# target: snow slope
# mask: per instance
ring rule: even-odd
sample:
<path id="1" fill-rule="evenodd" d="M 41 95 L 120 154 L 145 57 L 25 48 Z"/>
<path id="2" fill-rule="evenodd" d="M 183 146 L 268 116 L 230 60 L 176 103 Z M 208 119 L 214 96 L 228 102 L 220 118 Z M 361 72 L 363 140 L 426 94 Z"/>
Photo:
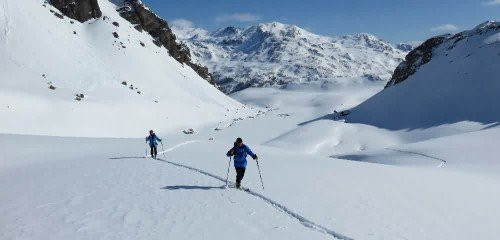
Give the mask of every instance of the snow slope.
<path id="1" fill-rule="evenodd" d="M 496 103 L 500 101 L 500 43 L 497 36 L 500 31 L 500 26 L 498 22 L 486 22 L 469 31 L 462 32 L 454 36 L 450 36 L 432 50 L 432 58 L 427 64 L 414 66 L 416 72 L 400 83 L 385 89 L 353 109 L 348 119 L 351 122 L 361 123 L 394 130 L 426 128 L 460 122 L 478 122 L 484 124 L 500 122 L 500 110 Z M 401 63 L 403 67 L 408 63 Z"/>
<path id="2" fill-rule="evenodd" d="M 71 24 L 69 19 L 57 19 L 41 1 L 0 1 L 0 69 L 2 74 L 0 127 L 0 239 L 319 239 L 457 239 L 495 239 L 499 236 L 500 166 L 496 158 L 500 153 L 497 147 L 500 134 L 498 123 L 486 124 L 482 121 L 434 124 L 430 127 L 396 130 L 333 118 L 332 111 L 349 109 L 363 102 L 351 115 L 365 121 L 371 119 L 357 110 L 381 96 L 387 97 L 417 81 L 416 77 L 444 56 L 437 54 L 412 77 L 370 98 L 384 88 L 384 82 L 355 77 L 289 83 L 287 88 L 248 88 L 231 95 L 233 100 L 217 91 L 189 68 L 181 66 L 162 49 L 154 47 L 149 36 L 137 32 L 115 13 L 113 4 L 100 0 L 101 10 L 110 19 Z M 258 155 L 265 191 L 262 187 L 256 164 L 250 160 L 243 184 L 251 189 L 247 192 L 224 187 L 229 159 L 224 155 L 237 137 L 241 137 Z M 498 62 L 491 56 L 498 46 L 497 33 L 471 36 L 468 43 L 477 47 L 468 58 L 493 60 L 482 65 L 473 61 L 469 69 L 462 58 L 456 58 L 461 70 L 469 70 L 496 92 L 496 82 L 478 70 L 491 74 Z M 150 128 L 159 129 L 159 136 L 164 139 L 158 161 L 146 157 L 147 147 L 142 136 Z M 438 106 L 457 103 L 478 106 L 477 102 L 460 102 L 450 94 Z M 195 135 L 185 135 L 176 129 L 197 126 Z M 140 136 L 140 138 L 89 138 L 81 136 L 112 136 Z M 396 129 L 400 128 L 396 114 L 387 117 Z M 495 118 L 497 111 L 480 114 L 481 119 Z M 407 89 L 402 99 L 414 97 L 418 92 Z M 373 113 L 374 119 L 380 119 L 381 105 L 370 105 L 378 108 Z M 460 79 L 455 82 L 442 78 L 453 87 L 466 83 Z M 461 40 L 453 49 L 470 49 Z M 268 109 L 250 117 L 244 117 L 259 108 Z M 33 136 L 39 134 L 77 136 L 73 137 Z M 484 97 L 491 97 L 490 105 L 498 99 L 484 91 Z M 229 182 L 235 179 L 234 169 L 229 170 Z M 84 98 L 76 102 L 74 94 L 83 94 Z M 467 82 L 466 88 L 475 90 L 476 85 Z M 449 55 L 460 56 L 458 51 L 451 49 Z M 254 106 L 245 108 L 235 100 Z M 120 27 L 113 27 L 112 21 L 119 22 Z M 115 44 L 114 31 L 120 36 Z M 417 108 L 419 102 L 407 102 Z M 440 122 L 430 116 L 432 123 Z"/>
<path id="3" fill-rule="evenodd" d="M 43 137 L 12 135 L 0 135 L 0 176 L 0 213 L 0 239 L 292 239 L 482 239 L 495 239 L 500 233 L 498 226 L 500 193 L 496 157 L 499 153 L 495 147 L 500 132 L 493 126 L 489 129 L 410 144 L 421 135 L 431 136 L 440 130 L 390 131 L 360 124 L 332 120 L 328 115 L 333 109 L 349 108 L 365 100 L 384 87 L 384 83 L 361 83 L 363 91 L 357 85 L 319 82 L 315 84 L 298 84 L 289 89 L 267 88 L 250 88 L 231 95 L 240 101 L 271 110 L 254 118 L 239 121 L 218 131 L 208 127 L 200 129 L 195 135 L 173 134 L 163 135 L 165 148 L 159 160 L 144 158 L 146 149 L 143 139 L 122 139 Z M 243 182 L 252 192 L 244 192 L 230 188 L 224 189 L 228 160 L 224 154 L 239 135 L 258 154 L 265 190 L 262 190 L 256 165 L 251 159 Z M 339 145 L 327 146 L 323 141 L 338 141 Z M 229 180 L 234 181 L 234 170 L 230 169 Z M 447 160 L 444 165 L 437 159 Z"/>
<path id="4" fill-rule="evenodd" d="M 177 36 L 189 46 L 194 60 L 208 67 L 213 74 L 216 81 L 223 91 L 229 93 L 249 87 L 256 87 L 282 85 L 292 82 L 298 83 L 328 78 L 353 77 L 364 76 L 373 80 L 388 80 L 394 69 L 403 59 L 406 52 L 370 34 L 360 34 L 337 37 L 327 37 L 314 34 L 296 26 L 275 22 L 261 24 L 245 28 L 228 27 L 212 32 L 208 32 L 202 29 L 171 27 Z"/>
<path id="5" fill-rule="evenodd" d="M 148 34 L 136 31 L 129 22 L 119 16 L 113 4 L 105 0 L 98 1 L 104 17 L 83 23 L 66 18 L 60 19 L 50 11 L 59 11 L 40 0 L 15 1 L 5 0 L 0 2 L 0 72 L 2 76 L 0 91 L 0 132 L 6 133 L 72 136 L 99 136 L 128 137 L 142 135 L 146 128 L 154 128 L 161 132 L 179 131 L 184 128 L 194 128 L 231 119 L 234 117 L 255 112 L 243 106 L 220 92 L 197 75 L 190 67 L 182 65 L 169 56 L 167 50 L 156 46 Z M 82 101 L 75 100 L 77 94 L 84 94 Z M 112 22 L 117 22 L 120 26 L 114 26 Z M 112 36 L 115 31 L 119 38 Z M 48 89 L 52 85 L 56 90 Z"/>

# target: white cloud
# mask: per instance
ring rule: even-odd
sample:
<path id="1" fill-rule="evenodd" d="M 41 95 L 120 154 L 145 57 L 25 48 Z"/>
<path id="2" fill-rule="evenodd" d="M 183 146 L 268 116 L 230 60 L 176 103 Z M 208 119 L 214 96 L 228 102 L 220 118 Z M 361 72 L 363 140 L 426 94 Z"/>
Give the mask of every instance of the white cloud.
<path id="1" fill-rule="evenodd" d="M 252 22 L 257 21 L 261 19 L 261 17 L 262 16 L 253 14 L 247 13 L 234 13 L 236 14 L 222 15 L 215 18 L 215 21 L 220 23 L 221 22 L 235 21 L 240 22 Z"/>
<path id="2" fill-rule="evenodd" d="M 182 29 L 189 28 L 193 28 L 194 24 L 193 22 L 186 19 L 175 19 L 171 21 L 171 26 L 177 28 Z"/>
<path id="3" fill-rule="evenodd" d="M 500 6 L 500 0 L 492 0 L 484 2 L 483 1 L 483 5 L 494 6 Z"/>
<path id="4" fill-rule="evenodd" d="M 439 32 L 446 33 L 455 32 L 459 30 L 460 29 L 456 26 L 452 24 L 445 24 L 437 26 L 431 28 L 430 31 L 435 32 Z"/>

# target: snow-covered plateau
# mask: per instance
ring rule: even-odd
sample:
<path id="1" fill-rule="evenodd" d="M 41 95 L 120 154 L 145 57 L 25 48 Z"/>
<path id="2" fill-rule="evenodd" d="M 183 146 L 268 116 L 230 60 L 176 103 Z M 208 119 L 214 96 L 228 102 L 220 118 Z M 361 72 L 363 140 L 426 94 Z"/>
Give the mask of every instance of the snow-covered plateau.
<path id="1" fill-rule="evenodd" d="M 390 82 L 374 81 L 359 74 L 287 82 L 286 86 L 249 87 L 226 96 L 187 66 L 170 57 L 166 49 L 155 46 L 151 35 L 137 30 L 116 12 L 116 6 L 107 0 L 97 0 L 103 16 L 83 23 L 55 15 L 58 10 L 40 0 L 0 0 L 0 239 L 120 239 L 243 239 L 412 239 L 416 240 L 437 239 L 469 240 L 474 239 L 499 239 L 500 163 L 498 159 L 500 152 L 500 114 L 497 105 L 500 88 L 500 47 L 498 22 L 487 22 L 471 30 L 426 41 L 410 52 L 404 60 L 373 68 L 389 75 Z M 227 173 L 230 185 L 234 184 L 235 172 L 226 154 L 238 136 L 258 155 L 258 164 L 250 158 L 242 184 L 248 191 L 225 186 Z M 152 128 L 162 140 L 157 159 L 152 159 L 144 139 Z M 182 133 L 189 128 L 195 129 L 193 134 Z M 349 112 L 346 117 L 333 112 Z"/>

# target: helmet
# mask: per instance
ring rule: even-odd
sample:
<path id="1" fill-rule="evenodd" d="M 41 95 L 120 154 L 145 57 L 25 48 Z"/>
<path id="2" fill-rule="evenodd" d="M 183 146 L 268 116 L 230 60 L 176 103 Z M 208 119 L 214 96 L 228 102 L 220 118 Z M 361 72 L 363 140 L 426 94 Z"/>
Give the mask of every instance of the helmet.
<path id="1" fill-rule="evenodd" d="M 242 138 L 238 137 L 236 140 L 237 143 L 242 143 L 243 142 Z"/>

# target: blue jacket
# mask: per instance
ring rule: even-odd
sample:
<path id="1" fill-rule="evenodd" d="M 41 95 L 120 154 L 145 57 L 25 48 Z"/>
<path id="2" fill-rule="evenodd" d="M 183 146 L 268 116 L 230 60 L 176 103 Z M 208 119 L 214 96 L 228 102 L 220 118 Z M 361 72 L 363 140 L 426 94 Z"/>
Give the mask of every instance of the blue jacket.
<path id="1" fill-rule="evenodd" d="M 249 147 L 245 145 L 239 146 L 235 145 L 227 154 L 229 156 L 234 156 L 234 166 L 237 167 L 242 168 L 246 168 L 247 164 L 247 159 L 246 161 L 247 154 L 251 156 L 254 160 L 257 156 L 257 155 L 253 153 Z"/>
<path id="2" fill-rule="evenodd" d="M 146 137 L 146 142 L 150 141 L 149 142 L 149 146 L 151 147 L 154 147 L 158 145 L 157 141 L 160 141 L 161 143 L 162 140 L 156 136 L 157 135 L 153 133 L 153 135 L 148 135 L 150 136 Z"/>

